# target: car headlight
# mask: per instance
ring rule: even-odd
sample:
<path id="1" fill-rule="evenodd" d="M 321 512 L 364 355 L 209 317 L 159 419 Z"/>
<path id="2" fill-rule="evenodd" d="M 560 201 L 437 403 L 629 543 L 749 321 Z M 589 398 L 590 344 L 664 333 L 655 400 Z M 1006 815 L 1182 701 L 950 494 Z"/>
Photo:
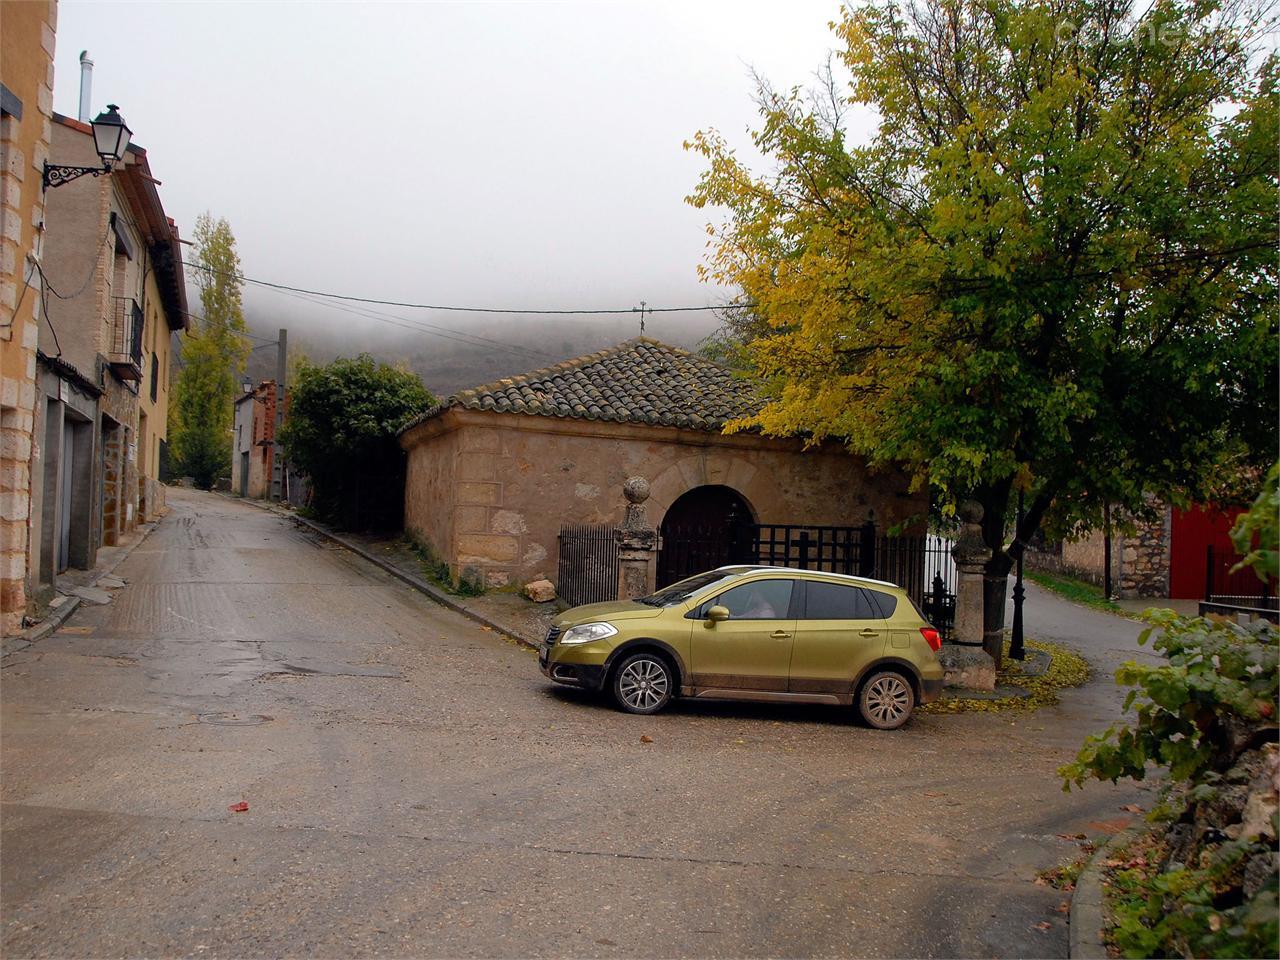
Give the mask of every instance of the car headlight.
<path id="1" fill-rule="evenodd" d="M 619 631 L 608 622 L 594 622 L 576 626 L 567 631 L 560 640 L 560 644 L 581 644 L 603 639 L 614 635 Z"/>

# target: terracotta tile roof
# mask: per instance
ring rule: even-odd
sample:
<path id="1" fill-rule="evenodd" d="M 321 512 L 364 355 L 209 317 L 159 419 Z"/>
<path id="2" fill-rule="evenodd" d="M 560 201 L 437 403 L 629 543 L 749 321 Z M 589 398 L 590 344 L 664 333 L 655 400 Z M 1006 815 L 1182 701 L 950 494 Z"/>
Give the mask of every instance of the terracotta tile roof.
<path id="1" fill-rule="evenodd" d="M 405 426 L 405 430 L 452 407 L 575 419 L 647 424 L 719 431 L 725 422 L 757 411 L 762 403 L 748 383 L 712 361 L 649 338 L 640 337 L 599 352 L 563 362 L 547 368 L 462 391 Z"/>

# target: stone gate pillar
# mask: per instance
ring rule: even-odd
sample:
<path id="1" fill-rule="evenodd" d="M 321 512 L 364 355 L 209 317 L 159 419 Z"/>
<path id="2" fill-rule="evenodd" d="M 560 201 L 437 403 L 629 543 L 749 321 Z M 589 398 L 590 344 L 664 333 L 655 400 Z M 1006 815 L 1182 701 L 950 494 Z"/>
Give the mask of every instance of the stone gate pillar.
<path id="1" fill-rule="evenodd" d="M 618 598 L 622 600 L 638 598 L 652 593 L 654 589 L 652 576 L 653 562 L 660 545 L 657 531 L 649 525 L 645 503 L 650 494 L 649 482 L 642 476 L 633 476 L 624 483 L 623 490 L 627 503 L 622 526 L 615 530 L 615 539 L 618 545 L 619 571 Z"/>
<path id="2" fill-rule="evenodd" d="M 957 569 L 956 606 L 951 641 L 944 645 L 939 657 L 946 672 L 945 683 L 949 686 L 961 686 L 975 689 L 992 690 L 995 685 L 996 662 L 982 647 L 984 636 L 984 567 L 992 552 L 984 543 L 980 523 L 984 514 L 981 505 L 970 500 L 961 503 L 958 510 L 962 523 L 952 553 Z"/>

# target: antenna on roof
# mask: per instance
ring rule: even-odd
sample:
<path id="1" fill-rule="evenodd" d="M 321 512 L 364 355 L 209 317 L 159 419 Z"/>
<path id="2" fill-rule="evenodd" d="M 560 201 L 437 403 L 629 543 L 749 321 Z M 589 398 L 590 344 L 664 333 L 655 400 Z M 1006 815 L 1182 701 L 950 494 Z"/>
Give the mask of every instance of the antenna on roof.
<path id="1" fill-rule="evenodd" d="M 632 308 L 634 312 L 638 312 L 640 316 L 640 333 L 642 337 L 645 332 L 645 317 L 646 313 L 652 314 L 654 310 L 647 308 L 647 302 L 642 300 L 639 308 Z"/>

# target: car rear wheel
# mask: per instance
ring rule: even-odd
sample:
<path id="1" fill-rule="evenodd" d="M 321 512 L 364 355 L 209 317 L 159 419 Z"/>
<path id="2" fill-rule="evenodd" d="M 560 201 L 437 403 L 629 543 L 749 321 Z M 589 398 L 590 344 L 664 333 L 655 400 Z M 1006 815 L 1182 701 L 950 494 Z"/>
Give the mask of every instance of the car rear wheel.
<path id="1" fill-rule="evenodd" d="M 868 725 L 877 729 L 888 730 L 897 729 L 906 723 L 915 705 L 915 695 L 910 682 L 898 672 L 882 671 L 871 676 L 862 686 L 857 703 L 860 716 Z"/>
<path id="2" fill-rule="evenodd" d="M 619 708 L 626 712 L 637 714 L 653 714 L 664 708 L 671 701 L 674 685 L 674 674 L 666 660 L 655 653 L 640 652 L 627 657 L 620 663 L 614 673 L 612 687 L 613 697 Z"/>

